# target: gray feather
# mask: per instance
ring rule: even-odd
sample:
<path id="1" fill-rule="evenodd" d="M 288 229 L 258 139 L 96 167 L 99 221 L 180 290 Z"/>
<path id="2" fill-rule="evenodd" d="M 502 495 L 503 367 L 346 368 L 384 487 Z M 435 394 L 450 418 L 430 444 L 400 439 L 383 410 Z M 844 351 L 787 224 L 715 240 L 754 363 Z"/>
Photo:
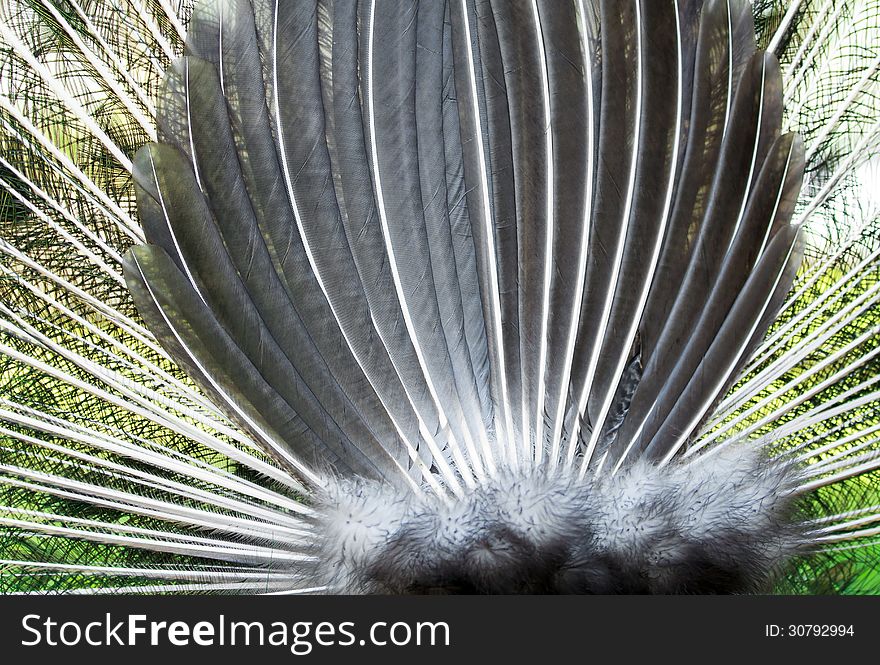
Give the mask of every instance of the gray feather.
<path id="1" fill-rule="evenodd" d="M 266 432 L 268 451 L 290 450 L 292 466 L 347 477 L 341 482 L 321 476 L 325 568 L 312 572 L 336 590 L 410 591 L 461 586 L 463 590 L 741 590 L 769 571 L 757 534 L 719 522 L 710 528 L 744 539 L 732 559 L 730 537 L 692 536 L 688 518 L 659 495 L 704 485 L 721 497 L 795 482 L 788 466 L 763 472 L 753 456 L 736 472 L 735 488 L 716 487 L 715 466 L 699 472 L 674 459 L 693 456 L 692 438 L 747 360 L 793 279 L 801 254 L 797 229 L 789 224 L 803 172 L 803 145 L 792 135 L 781 136 L 781 79 L 774 57 L 755 52 L 750 13 L 745 1 L 510 3 L 481 0 L 282 3 L 236 0 L 195 11 L 186 59 L 168 73 L 160 115 L 160 144 L 137 158 L 141 210 L 148 240 L 162 248 L 136 253 L 127 273 L 139 303 L 165 343 L 213 396 L 232 401 L 230 416 Z M 637 505 L 669 515 L 652 539 L 621 552 L 602 549 L 621 538 L 611 506 L 636 492 L 633 479 L 652 477 Z M 538 539 L 501 508 L 503 484 L 561 502 Z M 341 541 L 334 511 L 387 510 L 389 515 L 360 533 L 361 545 Z M 786 499 L 768 506 L 760 519 L 780 520 L 793 504 Z M 362 550 L 362 560 L 334 559 L 333 547 Z M 171 284 L 183 291 L 176 299 L 152 293 Z M 774 531 L 780 556 L 796 546 Z M 677 553 L 658 569 L 659 546 Z M 448 534 L 437 519 L 458 523 Z"/>

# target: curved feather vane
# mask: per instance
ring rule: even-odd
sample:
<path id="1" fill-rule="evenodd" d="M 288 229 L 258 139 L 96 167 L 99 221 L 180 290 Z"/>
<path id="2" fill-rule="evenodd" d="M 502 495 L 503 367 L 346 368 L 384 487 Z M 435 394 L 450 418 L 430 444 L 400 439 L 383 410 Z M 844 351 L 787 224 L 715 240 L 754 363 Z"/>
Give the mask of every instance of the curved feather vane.
<path id="1" fill-rule="evenodd" d="M 204 0 L 195 4 L 14 0 L 0 9 L 0 359 L 0 563 L 6 592 L 610 592 L 875 591 L 880 516 L 879 203 L 876 150 L 880 131 L 880 3 L 837 0 L 625 0 L 444 0 Z"/>

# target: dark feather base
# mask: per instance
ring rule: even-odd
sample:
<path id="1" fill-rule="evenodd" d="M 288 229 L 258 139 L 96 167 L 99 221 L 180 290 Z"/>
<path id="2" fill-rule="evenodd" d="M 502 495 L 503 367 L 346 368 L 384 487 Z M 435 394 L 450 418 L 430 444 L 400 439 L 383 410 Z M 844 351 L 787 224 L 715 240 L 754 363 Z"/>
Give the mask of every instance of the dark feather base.
<path id="1" fill-rule="evenodd" d="M 736 453 L 719 454 L 704 462 L 658 467 L 641 462 L 613 476 L 578 481 L 575 474 L 551 474 L 545 470 L 505 474 L 476 488 L 448 506 L 434 498 L 417 499 L 374 484 L 339 482 L 324 498 L 319 508 L 320 532 L 326 534 L 318 549 L 314 583 L 328 585 L 329 592 L 407 594 L 446 593 L 540 594 L 573 593 L 742 593 L 762 591 L 804 541 L 797 503 L 790 491 L 798 469 L 773 464 L 739 446 Z"/>

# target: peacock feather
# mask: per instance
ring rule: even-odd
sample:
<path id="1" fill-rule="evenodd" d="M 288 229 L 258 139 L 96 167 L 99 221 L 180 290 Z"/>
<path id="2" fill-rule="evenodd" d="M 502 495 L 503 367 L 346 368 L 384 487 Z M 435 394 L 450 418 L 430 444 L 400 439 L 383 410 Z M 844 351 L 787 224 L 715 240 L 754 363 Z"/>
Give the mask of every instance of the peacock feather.
<path id="1" fill-rule="evenodd" d="M 869 593 L 880 591 L 880 160 L 880 0 L 605 0 L 291 1 L 3 0 L 0 19 L 0 593 L 35 593 L 557 591 Z"/>

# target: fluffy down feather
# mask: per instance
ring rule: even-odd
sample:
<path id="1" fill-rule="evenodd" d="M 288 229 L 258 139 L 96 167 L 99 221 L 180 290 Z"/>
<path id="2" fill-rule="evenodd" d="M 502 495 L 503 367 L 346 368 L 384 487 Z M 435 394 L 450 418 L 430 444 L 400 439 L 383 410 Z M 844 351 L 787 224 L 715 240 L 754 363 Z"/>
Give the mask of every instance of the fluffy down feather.
<path id="1" fill-rule="evenodd" d="M 673 464 L 663 467 L 641 461 L 616 474 L 583 483 L 575 472 L 564 476 L 541 469 L 527 473 L 505 472 L 460 500 L 449 504 L 432 497 L 419 497 L 368 481 L 335 480 L 323 493 L 317 507 L 317 531 L 323 535 L 317 545 L 313 584 L 338 593 L 735 593 L 758 590 L 804 542 L 801 528 L 791 526 L 800 507 L 792 494 L 800 474 L 796 466 L 769 462 L 756 448 L 736 448 L 714 455 L 710 463 Z"/>

